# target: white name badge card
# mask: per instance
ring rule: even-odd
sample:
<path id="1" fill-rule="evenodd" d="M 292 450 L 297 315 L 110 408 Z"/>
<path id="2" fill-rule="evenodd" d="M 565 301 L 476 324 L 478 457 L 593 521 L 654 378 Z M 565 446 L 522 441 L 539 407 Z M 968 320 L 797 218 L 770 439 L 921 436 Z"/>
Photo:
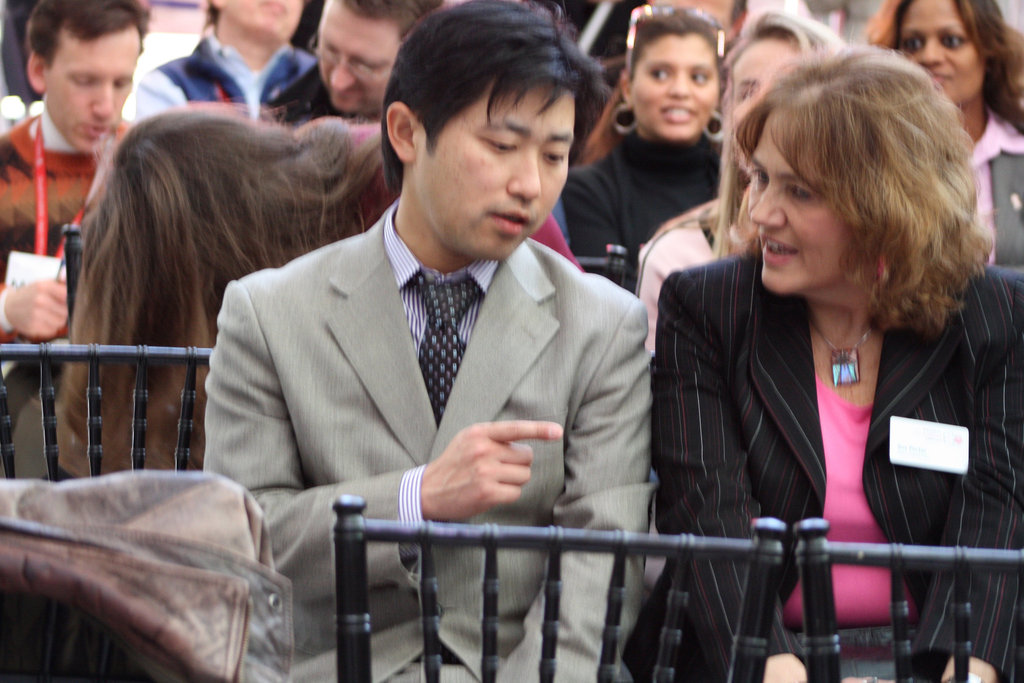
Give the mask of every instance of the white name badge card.
<path id="1" fill-rule="evenodd" d="M 965 475 L 968 469 L 969 449 L 969 430 L 965 427 L 894 416 L 890 418 L 890 460 L 893 464 Z"/>
<path id="2" fill-rule="evenodd" d="M 60 279 L 63 264 L 60 258 L 16 251 L 12 251 L 9 256 L 6 273 L 5 284 L 10 287 L 17 288 L 27 284 L 43 280 L 55 280 Z"/>

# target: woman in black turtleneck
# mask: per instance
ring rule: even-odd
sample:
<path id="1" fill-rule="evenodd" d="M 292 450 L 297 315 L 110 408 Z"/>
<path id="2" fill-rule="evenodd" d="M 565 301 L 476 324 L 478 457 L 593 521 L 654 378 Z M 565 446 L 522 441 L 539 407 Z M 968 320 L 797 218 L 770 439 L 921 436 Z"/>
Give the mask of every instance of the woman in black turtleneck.
<path id="1" fill-rule="evenodd" d="M 571 169 L 562 197 L 572 251 L 578 256 L 604 256 L 607 243 L 626 246 L 631 270 L 625 286 L 633 288 L 639 248 L 663 222 L 715 197 L 718 180 L 718 155 L 706 133 L 719 102 L 719 38 L 721 33 L 707 16 L 666 6 L 651 8 L 646 6 L 635 9 L 630 34 L 633 38 L 619 86 L 622 98 L 614 98 L 588 144 L 588 152 L 603 146 L 611 151 L 592 164 Z"/>

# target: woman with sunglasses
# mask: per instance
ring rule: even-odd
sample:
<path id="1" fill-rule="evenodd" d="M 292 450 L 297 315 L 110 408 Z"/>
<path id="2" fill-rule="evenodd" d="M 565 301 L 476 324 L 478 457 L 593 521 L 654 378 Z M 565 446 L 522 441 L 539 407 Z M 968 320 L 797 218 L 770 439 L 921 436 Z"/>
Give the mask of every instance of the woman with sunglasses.
<path id="1" fill-rule="evenodd" d="M 753 227 L 746 254 L 670 275 L 662 288 L 653 371 L 652 461 L 660 482 L 656 505 L 660 532 L 748 538 L 752 519 L 771 516 L 791 525 L 805 518 L 826 518 L 831 541 L 1006 548 L 1024 548 L 1024 497 L 1017 485 L 1024 461 L 1024 276 L 983 266 L 991 246 L 988 233 L 978 220 L 969 144 L 956 110 L 920 69 L 888 51 L 861 47 L 823 58 L 809 58 L 781 77 L 737 126 L 734 140 L 751 177 L 747 214 Z M 833 578 L 844 677 L 893 679 L 890 571 L 877 567 L 836 566 Z M 685 631 L 693 640 L 680 648 L 677 681 L 724 681 L 741 601 L 742 570 L 729 562 L 694 562 Z M 1019 588 L 1016 576 L 981 573 L 971 579 L 970 672 L 985 683 L 995 683 L 1013 667 L 1013 609 Z M 953 676 L 952 579 L 950 575 L 906 572 L 916 680 L 950 681 Z M 765 683 L 808 681 L 801 655 L 803 616 L 797 572 L 791 563 L 783 569 L 771 629 Z M 667 569 L 651 601 L 664 597 Z"/>
<path id="2" fill-rule="evenodd" d="M 983 220 L 994 233 L 994 248 L 989 262 L 1024 269 L 1024 37 L 1004 20 L 996 0 L 886 0 L 867 29 L 872 44 L 899 50 L 910 59 L 926 69 L 945 94 L 963 112 L 963 125 L 974 143 L 972 160 L 977 181 L 978 209 Z"/>
<path id="3" fill-rule="evenodd" d="M 571 169 L 562 197 L 572 251 L 578 256 L 603 256 L 609 243 L 627 247 L 629 264 L 635 264 L 640 247 L 662 222 L 714 197 L 718 180 L 718 155 L 707 131 L 721 126 L 716 110 L 719 102 L 719 61 L 725 35 L 710 16 L 698 11 L 646 5 L 634 9 L 627 44 L 627 61 L 617 89 L 587 146 L 602 145 L 611 152 L 596 163 Z M 636 279 L 633 265 L 625 285 L 632 290 Z"/>

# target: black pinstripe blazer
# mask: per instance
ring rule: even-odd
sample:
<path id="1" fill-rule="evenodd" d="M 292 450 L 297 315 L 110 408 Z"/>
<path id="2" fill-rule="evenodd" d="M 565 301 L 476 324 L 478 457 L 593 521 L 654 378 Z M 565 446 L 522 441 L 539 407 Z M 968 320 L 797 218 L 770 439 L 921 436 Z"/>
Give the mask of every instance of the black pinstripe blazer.
<path id="1" fill-rule="evenodd" d="M 661 482 L 657 503 L 659 530 L 669 533 L 687 532 L 738 537 L 748 535 L 751 518 L 771 515 L 789 523 L 822 515 L 826 476 L 808 324 L 804 299 L 776 297 L 762 287 L 759 262 L 745 257 L 671 275 L 660 296 L 654 374 L 653 461 Z M 885 334 L 862 481 L 869 505 L 890 542 L 1024 548 L 1024 480 L 1024 419 L 1024 278 L 991 269 L 968 285 L 962 309 L 939 339 L 926 344 L 908 332 L 892 331 Z M 739 615 L 741 574 L 730 566 L 697 566 L 689 613 L 690 627 L 712 679 L 724 680 L 735 618 Z M 888 456 L 888 423 L 893 415 L 965 426 L 970 429 L 970 466 L 965 476 L 891 465 Z M 1011 623 L 1018 582 L 993 575 L 972 583 L 974 653 L 1007 672 L 1011 661 Z M 921 614 L 915 648 L 920 661 L 944 664 L 953 643 L 950 619 L 951 586 L 947 579 L 914 574 L 907 581 Z M 781 603 L 794 588 L 798 577 L 792 565 L 786 571 L 772 635 L 772 652 L 799 652 L 796 637 L 781 625 Z"/>

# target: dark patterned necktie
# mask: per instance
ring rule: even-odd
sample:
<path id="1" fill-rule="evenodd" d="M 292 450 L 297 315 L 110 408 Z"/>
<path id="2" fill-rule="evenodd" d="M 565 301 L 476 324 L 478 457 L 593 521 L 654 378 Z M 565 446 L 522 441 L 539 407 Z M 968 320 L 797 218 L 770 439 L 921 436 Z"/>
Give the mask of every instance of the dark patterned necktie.
<path id="1" fill-rule="evenodd" d="M 435 418 L 436 424 L 440 422 L 466 347 L 458 335 L 458 325 L 468 309 L 480 296 L 481 290 L 474 280 L 470 278 L 454 283 L 431 283 L 424 274 L 416 275 L 416 285 L 424 303 L 427 315 L 427 322 L 419 349 L 419 362 Z"/>

